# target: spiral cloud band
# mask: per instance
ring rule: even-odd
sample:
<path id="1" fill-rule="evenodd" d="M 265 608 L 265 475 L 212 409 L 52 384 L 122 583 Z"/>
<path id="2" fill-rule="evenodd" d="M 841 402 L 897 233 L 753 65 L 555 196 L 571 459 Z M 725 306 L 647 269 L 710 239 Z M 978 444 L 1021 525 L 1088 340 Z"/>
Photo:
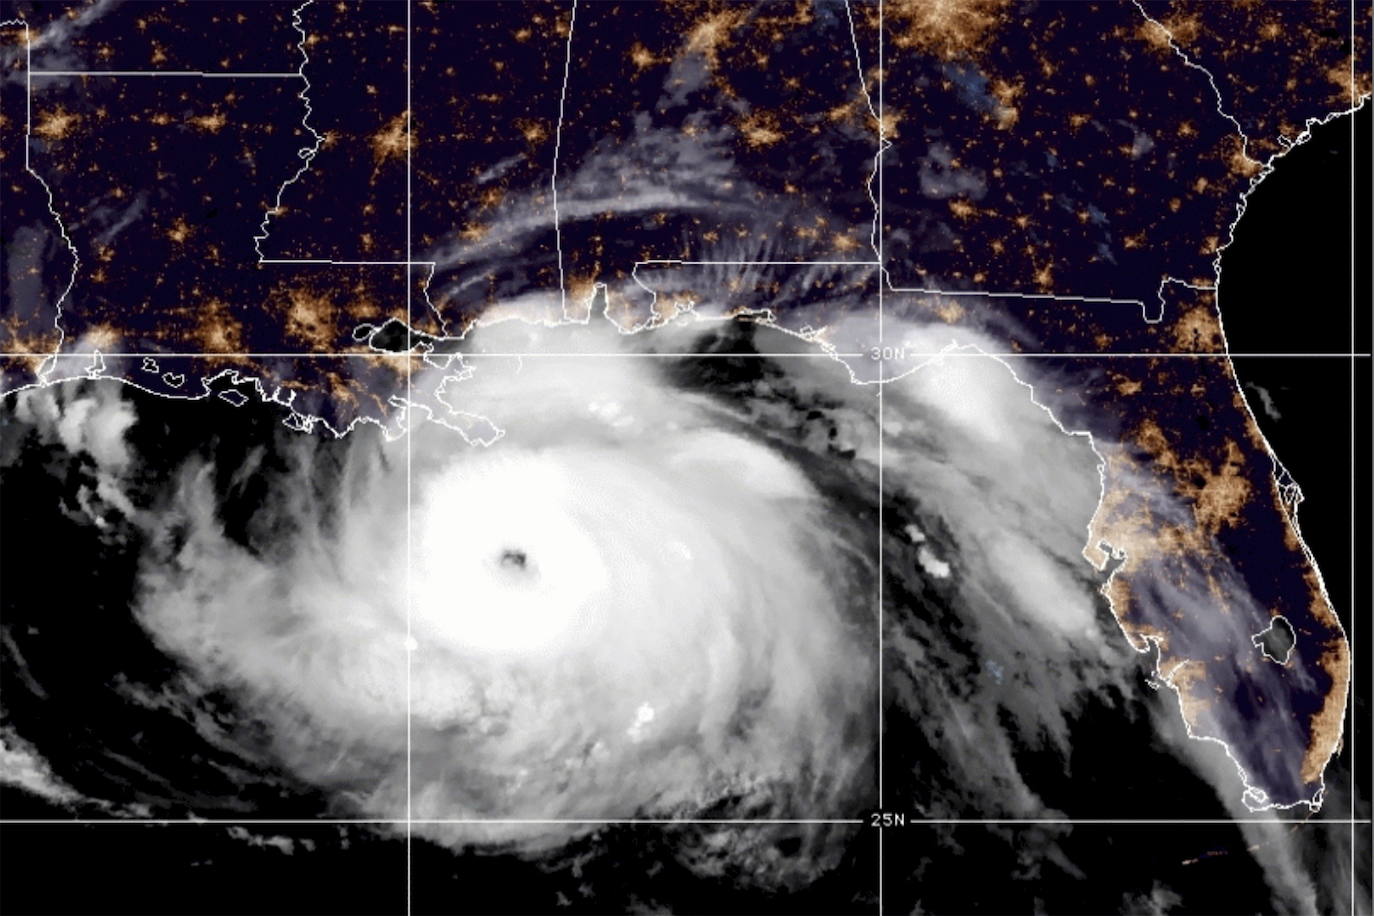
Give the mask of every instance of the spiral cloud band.
<path id="1" fill-rule="evenodd" d="M 1065 428 L 1076 380 L 1049 366 L 986 357 L 988 341 L 889 318 L 886 333 L 914 358 L 903 363 L 842 356 L 762 323 L 704 318 L 624 335 L 608 322 L 544 327 L 512 320 L 479 327 L 462 340 L 461 359 L 418 361 L 398 427 L 360 425 L 338 440 L 288 429 L 270 405 L 224 436 L 174 425 L 214 405 L 177 405 L 174 422 L 107 381 L 24 392 L 14 412 L 32 444 L 0 461 L 76 487 L 63 504 L 74 532 L 94 532 L 96 565 L 136 568 L 131 593 L 110 599 L 134 615 L 89 615 L 67 632 L 119 647 L 85 652 L 88 686 L 52 693 L 86 738 L 69 752 L 42 735 L 48 716 L 18 717 L 1 750 L 34 749 L 24 772 L 50 796 L 134 815 L 344 818 L 469 853 L 511 852 L 541 868 L 581 869 L 622 820 L 673 820 L 670 858 L 700 878 L 728 874 L 767 893 L 816 886 L 818 874 L 873 871 L 854 857 L 866 844 L 849 820 L 876 805 L 881 771 L 885 809 L 933 819 L 1062 817 L 1065 812 L 1121 810 L 1115 778 L 1144 785 L 1109 756 L 1064 768 L 1059 762 L 1098 745 L 1148 749 L 1141 770 L 1182 761 L 1203 783 L 1186 804 L 1204 811 L 1238 800 L 1244 779 L 1217 743 L 1191 741 L 1172 693 L 1148 690 L 1155 660 L 1131 646 L 1100 589 L 1110 576 L 1083 556 L 1103 492 L 1103 438 Z M 45 651 L 46 607 L 34 601 L 30 627 L 19 610 L 6 651 L 24 661 L 10 691 L 18 711 L 51 709 L 50 685 L 70 676 L 72 644 Z M 1256 852 L 1277 897 L 1312 911 L 1317 886 L 1291 868 L 1298 847 L 1257 827 Z M 829 346 L 856 352 L 874 324 L 857 313 L 827 325 Z M 1077 839 L 1042 835 L 1036 860 L 1068 862 Z M 141 723 L 136 741 L 92 711 L 105 701 Z M 1178 509 L 1169 491 L 1141 486 L 1159 518 Z M 85 760 L 106 760 L 123 781 L 112 789 Z M 50 444 L 60 444 L 70 466 L 48 466 Z M 1112 742 L 1084 742 L 1085 730 L 1112 733 Z"/>
<path id="2" fill-rule="evenodd" d="M 359 434 L 333 493 L 302 497 L 326 476 L 304 456 L 279 481 L 278 519 L 257 518 L 262 545 L 235 545 L 213 521 L 212 495 L 191 476 L 163 524 L 170 534 L 146 569 L 142 621 L 159 642 L 211 679 L 250 694 L 258 714 L 273 717 L 281 754 L 312 781 L 340 789 L 369 817 L 405 817 L 423 821 L 604 819 L 691 814 L 714 805 L 756 817 L 830 817 L 850 814 L 872 784 L 871 735 L 876 727 L 874 641 L 876 544 L 870 529 L 835 522 L 855 506 L 836 504 L 790 459 L 721 408 L 666 386 L 652 353 L 624 352 L 613 331 L 591 335 L 620 349 L 568 358 L 475 359 L 472 374 L 449 384 L 446 397 L 503 430 L 495 442 L 474 445 L 440 422 L 418 424 L 409 442 Z M 501 831 L 439 822 L 419 828 L 455 843 L 496 836 L 537 845 L 567 832 L 552 825 L 510 825 Z"/>

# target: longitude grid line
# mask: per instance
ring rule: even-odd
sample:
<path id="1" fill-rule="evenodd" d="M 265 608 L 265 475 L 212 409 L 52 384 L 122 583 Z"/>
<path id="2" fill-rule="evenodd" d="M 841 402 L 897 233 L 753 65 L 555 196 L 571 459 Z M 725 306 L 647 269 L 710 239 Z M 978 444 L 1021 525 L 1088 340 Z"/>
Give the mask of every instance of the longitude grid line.
<path id="1" fill-rule="evenodd" d="M 405 553 L 406 557 L 405 598 L 406 637 L 404 646 L 406 663 L 406 852 L 405 891 L 407 916 L 413 913 L 413 801 L 412 778 L 413 751 L 412 736 L 412 666 L 413 658 L 412 611 L 412 510 L 412 460 L 414 424 L 412 418 L 414 349 L 410 273 L 411 269 L 408 263 L 402 271 L 407 315 L 406 337 L 407 341 L 405 374 L 407 397 L 405 421 L 406 429 L 406 512 Z M 411 99 L 413 75 L 412 46 L 412 0 L 405 0 L 406 56 L 405 72 L 406 90 L 406 120 L 405 245 L 407 263 L 413 261 L 412 241 L 412 194 L 413 108 Z"/>
<path id="2" fill-rule="evenodd" d="M 877 614 L 878 644 L 878 796 L 880 810 L 883 796 L 882 720 L 883 644 L 882 568 L 883 552 L 883 397 L 883 298 L 885 282 L 882 263 L 883 131 L 883 0 L 879 0 L 878 35 L 878 189 L 877 203 L 879 383 L 877 387 L 878 405 L 878 549 Z M 406 590 L 406 749 L 407 759 L 406 838 L 406 886 L 407 914 L 412 913 L 412 841 L 413 819 L 411 781 L 412 755 L 411 718 L 412 714 L 411 627 L 411 513 L 412 429 L 407 428 L 406 453 L 406 553 L 407 559 Z M 412 130 L 411 82 L 412 78 L 411 3 L 406 1 L 406 102 L 407 143 L 406 154 L 406 241 L 407 263 L 413 260 L 411 230 Z M 413 401 L 413 326 L 409 270 L 403 274 L 407 314 L 407 401 Z M 1351 319 L 1351 419 L 1352 497 L 1354 466 L 1354 390 L 1355 386 L 1353 252 L 1354 208 L 1351 214 L 1352 278 Z M 883 906 L 883 838 L 881 828 L 878 833 L 878 893 L 880 914 Z M 1354 906 L 1354 817 L 1351 821 L 1352 893 L 1352 913 Z M 1352 715 L 1352 816 L 1354 799 L 1354 732 Z M 1351 134 L 1351 177 L 1353 197 L 1354 127 L 1352 117 Z M 1351 594 L 1353 599 L 1354 516 L 1352 511 L 1352 555 Z M 1353 673 L 1354 616 L 1352 613 L 1352 677 Z M 1352 88 L 1354 79 L 1354 59 L 1352 54 L 1351 67 Z M 1354 16 L 1352 1 L 1351 30 L 1353 40 Z M 31 69 L 26 67 L 26 78 L 31 78 Z M 4 823 L 18 823 L 22 821 L 0 821 Z"/>
<path id="3" fill-rule="evenodd" d="M 27 22 L 25 21 L 23 27 L 25 54 L 25 100 L 26 104 L 25 121 L 25 165 L 27 165 L 28 157 L 28 141 L 30 129 L 31 95 L 31 76 L 30 72 L 31 50 Z M 3 514 L 3 486 L 0 486 L 0 518 Z M 3 594 L 2 586 L 0 588 L 0 608 L 4 607 L 2 598 Z M 4 823 L 2 811 L 0 813 L 0 824 Z M 0 551 L 3 551 L 3 541 L 0 541 Z M 1 204 L 4 197 L 0 196 Z M 5 193 L 0 189 L 0 195 Z M 12 23 L 6 21 L 7 26 Z"/>
<path id="4" fill-rule="evenodd" d="M 1359 684 L 1356 663 L 1356 619 L 1358 615 L 1356 596 L 1356 512 L 1355 508 L 1356 478 L 1356 395 L 1357 361 L 1354 355 L 1356 348 L 1356 207 L 1355 165 L 1356 157 L 1356 117 L 1354 111 L 1349 115 L 1350 205 L 1349 241 L 1350 245 L 1350 340 L 1348 351 L 1352 354 L 1349 363 L 1350 385 L 1350 558 L 1348 595 L 1350 628 L 1349 634 L 1350 720 L 1350 822 L 1349 829 L 1350 853 L 1350 915 L 1356 914 L 1356 803 L 1356 762 L 1357 750 L 1356 731 Z M 1355 0 L 1350 0 L 1350 84 L 1352 105 L 1356 99 L 1355 8 Z"/>
<path id="5" fill-rule="evenodd" d="M 877 620 L 877 735 L 878 805 L 880 811 L 884 805 L 884 650 L 884 542 L 884 377 L 884 297 L 886 282 L 884 262 L 884 149 L 885 145 L 884 90 L 886 80 L 884 52 L 885 11 L 884 0 L 878 0 L 877 53 L 877 145 L 876 246 L 878 293 L 878 360 L 879 380 L 876 390 L 878 406 L 877 452 L 878 456 L 878 506 L 877 517 L 878 539 L 876 612 Z M 879 916 L 884 912 L 884 828 L 879 825 L 877 849 L 877 909 Z M 865 76 L 860 72 L 861 90 Z"/>
<path id="6" fill-rule="evenodd" d="M 411 641 L 410 597 L 411 585 L 410 553 L 411 549 L 410 525 L 411 455 L 412 447 L 408 430 L 407 435 L 407 576 L 406 580 L 407 614 L 407 797 L 405 820 L 345 819 L 275 820 L 269 819 L 220 821 L 188 820 L 125 819 L 115 818 L 105 820 L 89 819 L 0 819 L 0 824 L 49 823 L 114 823 L 126 824 L 226 823 L 314 823 L 407 824 L 407 912 L 411 912 L 411 836 L 413 824 L 418 820 L 413 817 L 411 794 L 411 655 L 409 648 Z M 1352 345 L 1350 352 L 1343 354 L 1309 353 L 1258 354 L 1148 353 L 1116 354 L 1082 353 L 959 354 L 943 353 L 921 354 L 929 356 L 967 355 L 972 356 L 992 355 L 1035 358 L 1113 357 L 1120 358 L 1146 358 L 1179 357 L 1208 358 L 1258 356 L 1331 357 L 1349 359 L 1351 378 L 1351 483 L 1353 500 L 1355 477 L 1355 422 L 1356 368 L 1358 358 L 1368 358 L 1371 354 L 1354 351 L 1356 321 L 1355 302 L 1355 210 L 1352 205 L 1350 217 L 1351 277 L 1350 324 Z M 882 253 L 883 239 L 883 149 L 884 143 L 883 110 L 885 74 L 883 55 L 884 9 L 883 0 L 878 0 L 878 100 L 879 122 L 878 181 L 879 189 L 877 198 L 878 230 L 877 234 L 879 287 L 878 294 L 878 327 L 880 379 L 886 376 L 882 372 L 884 359 L 880 353 L 883 342 L 883 301 L 886 282 Z M 882 654 L 883 648 L 882 613 L 882 582 L 881 569 L 883 534 L 882 520 L 883 508 L 881 500 L 883 466 L 882 425 L 883 405 L 881 381 L 877 386 L 879 402 L 878 408 L 879 422 L 879 526 L 878 631 L 879 658 L 878 663 L 879 694 L 878 771 L 879 805 L 881 809 L 883 794 L 882 725 Z M 1251 819 L 1185 820 L 1153 819 L 1013 819 L 919 819 L 916 823 L 944 824 L 949 823 L 1090 823 L 1135 824 L 1231 823 L 1244 822 Z M 407 261 L 413 261 L 411 213 L 412 152 L 411 67 L 411 0 L 407 0 L 406 15 L 407 41 L 406 91 L 407 101 L 406 213 Z M 368 357 L 387 358 L 396 354 L 378 353 L 270 354 L 158 354 L 105 354 L 114 357 L 140 357 L 147 356 L 169 358 L 179 356 L 204 358 L 218 356 L 267 357 L 276 358 Z M 1352 699 L 1351 734 L 1351 782 L 1352 816 L 1344 821 L 1350 825 L 1351 847 L 1351 865 L 1352 913 L 1355 905 L 1355 828 L 1357 824 L 1371 824 L 1370 818 L 1361 819 L 1354 817 L 1356 760 L 1355 721 Z M 406 374 L 408 399 L 412 392 L 413 345 L 411 288 L 408 273 L 405 277 L 407 316 L 407 369 Z M 1352 680 L 1354 679 L 1354 647 L 1357 615 L 1354 611 L 1355 567 L 1355 520 L 1352 501 L 1351 530 L 1351 557 L 1350 592 L 1352 604 L 1351 621 L 1351 658 Z M 669 819 L 623 819 L 613 823 L 717 823 L 721 820 Z M 463 358 L 490 356 L 535 356 L 554 355 L 572 357 L 599 355 L 574 353 L 564 354 L 524 353 L 520 354 L 459 354 Z M 1352 115 L 1350 127 L 1351 156 L 1350 171 L 1353 204 L 1355 167 L 1355 122 Z M 861 819 L 799 819 L 775 822 L 797 823 L 864 823 Z M 452 820 L 419 821 L 426 823 L 508 823 L 509 819 L 462 819 Z M 883 831 L 879 829 L 879 910 L 882 911 Z M 761 358 L 800 356 L 831 357 L 837 355 L 858 357 L 866 354 L 784 354 L 754 354 Z M 687 353 L 664 353 L 660 354 L 624 354 L 661 357 L 699 357 L 705 354 Z M 1350 22 L 1352 41 L 1355 33 L 1354 4 L 1352 0 Z M 34 354 L 5 352 L 5 356 L 50 356 L 54 354 Z M 1353 87 L 1355 78 L 1355 66 L 1353 54 L 1351 60 L 1351 78 Z M 1295 823 L 1287 820 L 1275 819 L 1257 823 Z M 737 822 L 753 823 L 758 819 L 743 819 Z M 210 76 L 245 74 L 204 74 Z M 281 76 L 295 76 L 298 74 L 281 74 Z"/>

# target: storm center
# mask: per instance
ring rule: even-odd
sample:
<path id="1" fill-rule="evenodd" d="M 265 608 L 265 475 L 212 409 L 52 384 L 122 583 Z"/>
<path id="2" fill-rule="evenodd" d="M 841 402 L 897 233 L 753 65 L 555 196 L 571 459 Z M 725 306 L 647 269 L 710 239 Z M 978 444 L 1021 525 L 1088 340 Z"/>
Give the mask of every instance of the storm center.
<path id="1" fill-rule="evenodd" d="M 526 552 L 518 548 L 506 548 L 501 553 L 498 560 L 498 566 L 505 570 L 518 573 L 523 573 L 528 571 L 532 565 Z"/>

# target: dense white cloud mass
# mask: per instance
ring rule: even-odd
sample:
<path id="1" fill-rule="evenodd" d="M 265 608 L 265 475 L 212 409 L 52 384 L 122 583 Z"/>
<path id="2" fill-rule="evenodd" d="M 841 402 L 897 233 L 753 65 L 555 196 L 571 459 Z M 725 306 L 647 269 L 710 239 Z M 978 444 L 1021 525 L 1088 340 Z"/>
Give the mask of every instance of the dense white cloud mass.
<path id="1" fill-rule="evenodd" d="M 138 557 L 133 613 L 148 638 L 181 665 L 185 680 L 121 688 L 142 706 L 177 710 L 205 741 L 319 790 L 337 815 L 378 819 L 442 844 L 558 857 L 606 820 L 629 818 L 849 818 L 876 802 L 877 627 L 882 620 L 886 807 L 926 817 L 1058 817 L 1063 797 L 1034 761 L 1073 759 L 1086 709 L 1147 723 L 1236 810 L 1239 776 L 1219 746 L 1187 740 L 1170 695 L 1140 690 L 1151 659 L 1133 652 L 1098 592 L 1106 576 L 1082 555 L 1101 492 L 1099 442 L 1060 426 L 1032 371 L 979 354 L 980 340 L 891 320 L 893 338 L 926 343 L 918 366 L 842 364 L 795 337 L 743 323 L 700 321 L 624 336 L 609 324 L 545 328 L 510 321 L 473 331 L 462 363 L 425 368 L 413 386 L 434 395 L 410 410 L 405 437 L 362 425 L 337 443 L 287 431 L 228 456 L 218 443 L 151 475 L 134 408 L 108 383 L 30 391 L 19 396 L 16 418 L 85 463 L 72 516 L 85 514 Z M 674 853 L 700 875 L 740 868 L 762 884 L 803 884 L 839 860 L 852 833 L 843 829 L 758 826 L 743 830 L 706 828 Z M 1259 824 L 1250 829 L 1276 899 L 1299 909 L 1317 905 L 1302 842 Z M 1074 873 L 1068 831 L 1044 831 L 1023 867 Z M 1144 885 L 1124 902 L 1163 909 L 1175 904 L 1169 887 Z M 234 716 L 210 714 L 209 696 L 232 697 Z M 758 350 L 781 356 L 728 356 L 759 335 Z M 802 837 L 801 855 L 779 853 L 784 836 Z M 48 773 L 36 743 L 25 771 Z M 840 330 L 860 340 L 864 326 L 852 315 Z M 1178 511 L 1160 492 L 1158 512 Z"/>
<path id="2" fill-rule="evenodd" d="M 275 721 L 280 751 L 296 771 L 346 792 L 369 817 L 407 815 L 423 820 L 610 818 L 679 815 L 722 802 L 760 816 L 835 816 L 850 812 L 871 786 L 871 734 L 876 724 L 873 649 L 875 557 L 849 541 L 850 528 L 826 523 L 839 512 L 796 466 L 700 399 L 676 395 L 644 354 L 607 352 L 606 358 L 481 360 L 469 379 L 450 383 L 447 398 L 505 431 L 493 445 L 472 445 L 443 424 L 422 423 L 410 438 L 386 443 L 358 432 L 335 494 L 304 496 L 322 477 L 304 450 L 259 520 L 263 551 L 232 543 L 215 519 L 215 496 L 203 471 L 187 468 L 173 502 L 157 518 L 161 546 L 145 560 L 140 616 L 155 639 L 216 682 L 232 684 Z M 501 836 L 538 846 L 565 837 L 568 827 L 531 825 L 503 831 Z M 480 835 L 459 823 L 420 826 L 433 837 L 465 843 Z"/>

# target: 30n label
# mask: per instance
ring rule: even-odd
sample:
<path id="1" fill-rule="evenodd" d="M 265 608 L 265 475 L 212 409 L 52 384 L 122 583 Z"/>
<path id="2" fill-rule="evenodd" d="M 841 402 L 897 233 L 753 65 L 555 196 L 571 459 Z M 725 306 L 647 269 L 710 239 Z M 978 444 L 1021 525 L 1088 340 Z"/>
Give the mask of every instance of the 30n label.
<path id="1" fill-rule="evenodd" d="M 907 357 L 907 349 L 902 346 L 875 346 L 870 348 L 869 353 L 870 358 L 875 361 L 886 360 L 905 360 Z"/>

